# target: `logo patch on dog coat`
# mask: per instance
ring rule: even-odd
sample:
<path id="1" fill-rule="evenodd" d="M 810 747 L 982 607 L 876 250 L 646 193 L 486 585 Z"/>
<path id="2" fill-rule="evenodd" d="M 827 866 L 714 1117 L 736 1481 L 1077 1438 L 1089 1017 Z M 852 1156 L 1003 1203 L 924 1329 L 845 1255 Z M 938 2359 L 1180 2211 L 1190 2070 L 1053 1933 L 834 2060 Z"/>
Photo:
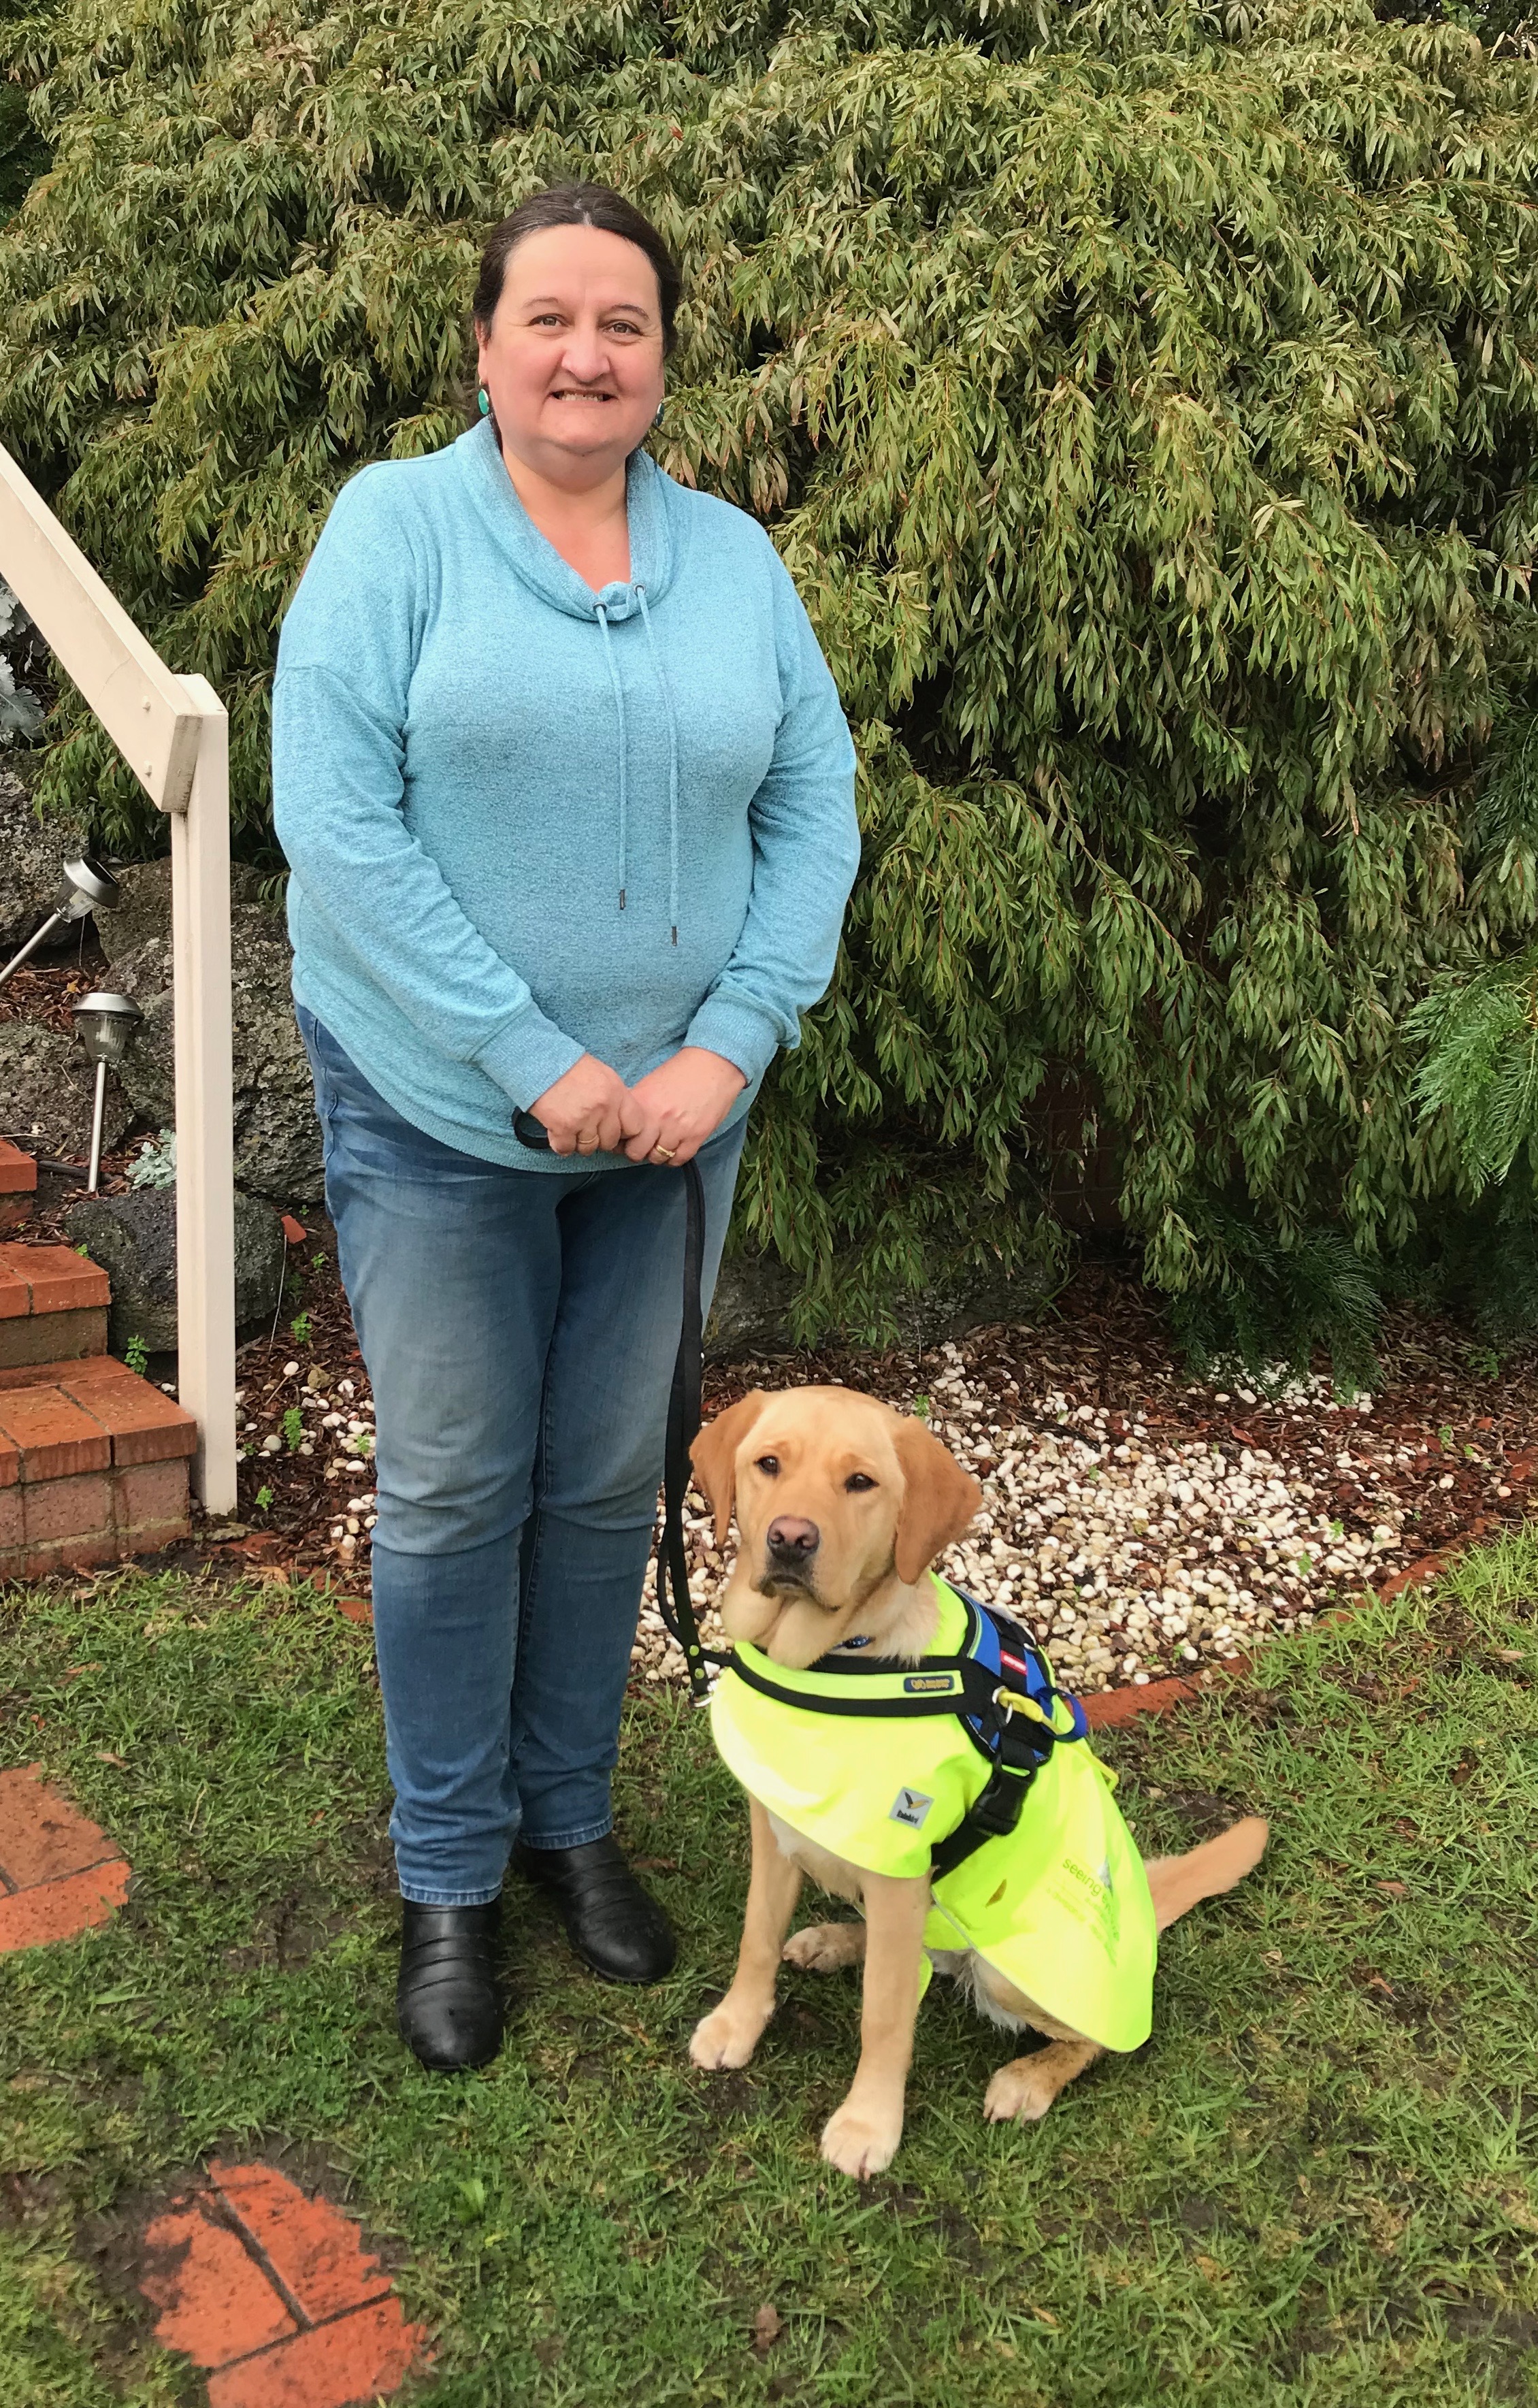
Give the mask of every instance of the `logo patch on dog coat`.
<path id="1" fill-rule="evenodd" d="M 888 1818 L 915 1829 L 921 1827 L 934 1802 L 932 1797 L 905 1786 L 900 1788 Z"/>
<path id="2" fill-rule="evenodd" d="M 962 1684 L 953 1672 L 929 1674 L 911 1674 L 903 1680 L 904 1694 L 918 1695 L 959 1695 Z"/>

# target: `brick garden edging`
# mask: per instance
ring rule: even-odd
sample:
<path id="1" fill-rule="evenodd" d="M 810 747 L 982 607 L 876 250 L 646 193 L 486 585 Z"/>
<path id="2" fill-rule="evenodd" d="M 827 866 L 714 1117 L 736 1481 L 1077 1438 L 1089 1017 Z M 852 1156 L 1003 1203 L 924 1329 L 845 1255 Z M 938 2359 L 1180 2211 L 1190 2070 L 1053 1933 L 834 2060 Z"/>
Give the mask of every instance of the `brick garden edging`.
<path id="1" fill-rule="evenodd" d="M 1175 1676 L 1082 1696 L 1080 1700 L 1091 1728 L 1127 1727 L 1143 1713 L 1157 1714 L 1213 1693 L 1219 1681 L 1231 1683 L 1246 1677 L 1254 1660 L 1248 1654 L 1223 1659 L 1196 1679 Z M 1409 1587 L 1426 1585 L 1440 1576 L 1458 1548 L 1426 1555 L 1389 1578 L 1373 1594 L 1376 1601 L 1387 1602 Z M 1356 1609 L 1346 1605 L 1320 1618 L 1329 1621 L 1349 1620 Z M 1482 1526 L 1476 1524 L 1466 1543 L 1474 1543 L 1482 1534 Z"/>

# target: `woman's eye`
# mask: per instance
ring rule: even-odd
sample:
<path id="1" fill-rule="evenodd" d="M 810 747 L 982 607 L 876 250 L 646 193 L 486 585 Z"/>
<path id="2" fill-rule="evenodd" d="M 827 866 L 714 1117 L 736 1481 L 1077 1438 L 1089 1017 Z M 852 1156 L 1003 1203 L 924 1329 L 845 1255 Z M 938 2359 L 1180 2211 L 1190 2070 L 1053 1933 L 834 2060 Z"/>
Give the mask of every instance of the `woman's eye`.
<path id="1" fill-rule="evenodd" d="M 755 1468 L 769 1476 L 772 1477 L 777 1475 L 780 1468 L 779 1459 L 771 1455 L 767 1455 L 756 1459 Z"/>
<path id="2" fill-rule="evenodd" d="M 845 1483 L 846 1491 L 855 1493 L 872 1490 L 877 1484 L 870 1476 L 858 1472 L 850 1476 Z"/>

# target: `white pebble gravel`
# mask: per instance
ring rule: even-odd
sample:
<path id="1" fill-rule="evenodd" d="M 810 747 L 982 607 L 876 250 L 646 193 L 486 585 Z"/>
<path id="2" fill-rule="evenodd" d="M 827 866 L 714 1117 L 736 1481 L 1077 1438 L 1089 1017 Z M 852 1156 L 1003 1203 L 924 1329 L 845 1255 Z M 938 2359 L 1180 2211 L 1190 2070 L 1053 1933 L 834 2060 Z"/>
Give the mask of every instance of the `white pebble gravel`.
<path id="1" fill-rule="evenodd" d="M 961 1347 L 948 1346 L 922 1361 L 904 1399 L 888 1376 L 881 1385 L 894 1403 L 924 1398 L 930 1426 L 983 1484 L 983 1505 L 971 1528 L 938 1567 L 984 1599 L 1020 1615 L 1046 1647 L 1064 1684 L 1085 1692 L 1149 1680 L 1239 1656 L 1268 1636 L 1309 1625 L 1320 1612 L 1381 1582 L 1403 1552 L 1401 1505 L 1386 1482 L 1379 1501 L 1372 1456 L 1341 1442 L 1371 1417 L 1371 1397 L 1340 1403 L 1323 1380 L 1294 1383 L 1278 1400 L 1339 1417 L 1301 1465 L 1227 1434 L 1155 1433 L 1146 1420 L 1079 1402 L 1046 1378 L 1033 1393 L 967 1366 Z M 734 1562 L 734 1542 L 718 1553 L 704 1506 L 692 1499 L 686 1521 L 691 1592 L 707 1645 L 724 1643 L 715 1606 Z M 649 1576 L 632 1669 L 645 1682 L 683 1680 L 683 1658 L 655 1609 L 654 1570 Z M 1375 1508 L 1371 1534 L 1344 1529 L 1335 1491 L 1344 1481 Z M 1215 1383 L 1184 1391 L 1223 1415 L 1257 1401 L 1255 1391 Z M 1166 1381 L 1161 1405 L 1182 1392 Z M 777 1384 L 770 1369 L 757 1384 Z"/>

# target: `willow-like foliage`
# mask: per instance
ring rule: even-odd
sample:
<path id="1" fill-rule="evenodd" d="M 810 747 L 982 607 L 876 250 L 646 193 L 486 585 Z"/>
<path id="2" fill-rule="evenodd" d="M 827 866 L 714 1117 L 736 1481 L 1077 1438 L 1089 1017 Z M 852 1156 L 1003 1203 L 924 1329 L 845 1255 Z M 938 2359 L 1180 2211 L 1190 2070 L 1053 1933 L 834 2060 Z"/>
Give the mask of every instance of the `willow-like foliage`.
<path id="1" fill-rule="evenodd" d="M 1465 1187 L 1475 1200 L 1492 1184 L 1506 1181 L 1525 1155 L 1527 1169 L 1538 1184 L 1538 951 L 1483 967 L 1465 980 L 1450 976 L 1438 981 L 1412 1014 L 1412 1034 L 1425 1036 L 1428 1046 L 1415 1086 L 1425 1113 L 1446 1115 Z"/>
<path id="2" fill-rule="evenodd" d="M 467 296 L 483 226 L 536 186 L 576 173 L 612 180 L 647 206 L 683 252 L 690 289 L 659 457 L 766 519 L 806 598 L 857 731 L 866 859 L 834 990 L 765 1093 L 744 1173 L 740 1227 L 803 1274 L 803 1325 L 871 1322 L 891 1285 L 923 1286 L 962 1254 L 1008 1260 L 1060 1243 L 1045 1197 L 1065 1114 L 1114 1151 L 1122 1212 L 1164 1288 L 1211 1291 L 1244 1278 L 1243 1228 L 1319 1268 L 1330 1231 L 1363 1264 L 1401 1247 L 1457 1178 L 1446 1116 L 1416 1112 L 1404 1020 L 1439 971 L 1474 972 L 1538 927 L 1538 820 L 1479 809 L 1493 694 L 1534 694 L 1530 583 L 1538 509 L 1538 74 L 1452 24 L 1379 23 L 1360 0 L 827 0 L 755 9 L 726 0 L 69 0 L 2 35 L 53 162 L 0 240 L 0 429 L 170 660 L 209 677 L 231 704 L 236 808 L 245 849 L 261 859 L 267 835 L 267 690 L 278 621 L 338 485 L 364 460 L 431 450 L 457 431 Z M 122 845 L 150 834 L 137 790 L 67 699 L 45 781 Z"/>

